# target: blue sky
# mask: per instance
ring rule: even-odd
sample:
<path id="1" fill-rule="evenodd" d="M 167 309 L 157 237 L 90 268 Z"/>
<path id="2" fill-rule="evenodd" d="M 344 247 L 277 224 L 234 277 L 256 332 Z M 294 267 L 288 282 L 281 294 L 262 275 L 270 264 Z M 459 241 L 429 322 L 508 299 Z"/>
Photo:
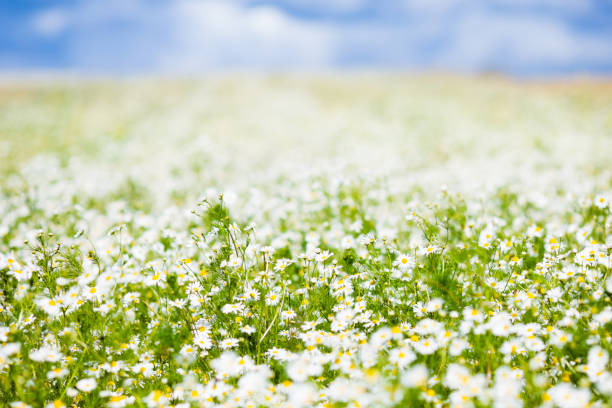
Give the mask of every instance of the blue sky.
<path id="1" fill-rule="evenodd" d="M 612 0 L 287 0 L 277 1 L 255 0 L 81 0 L 0 0 L 0 70 L 14 72 L 37 71 L 60 71 L 101 74 L 127 74 L 150 73 L 177 74 L 226 71 L 311 70 L 361 69 L 366 70 L 434 70 L 472 72 L 499 71 L 517 75 L 611 74 L 612 70 Z"/>

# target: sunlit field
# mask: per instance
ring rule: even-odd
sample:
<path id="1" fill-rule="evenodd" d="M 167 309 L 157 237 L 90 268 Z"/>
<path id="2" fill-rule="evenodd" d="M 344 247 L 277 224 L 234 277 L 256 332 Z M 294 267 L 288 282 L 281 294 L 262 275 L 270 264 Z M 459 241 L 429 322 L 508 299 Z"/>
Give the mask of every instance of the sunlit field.
<path id="1" fill-rule="evenodd" d="M 610 360 L 612 319 L 612 83 L 601 80 L 525 81 L 500 77 L 463 77 L 440 75 L 213 76 L 199 80 L 143 79 L 90 80 L 5 78 L 0 81 L 0 407 L 496 407 L 609 407 L 612 403 Z"/>

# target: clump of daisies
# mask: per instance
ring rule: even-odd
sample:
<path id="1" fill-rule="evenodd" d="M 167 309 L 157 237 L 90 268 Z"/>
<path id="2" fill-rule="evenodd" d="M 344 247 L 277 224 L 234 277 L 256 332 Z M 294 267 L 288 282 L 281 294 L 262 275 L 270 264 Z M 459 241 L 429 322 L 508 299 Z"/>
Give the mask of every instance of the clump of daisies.
<path id="1" fill-rule="evenodd" d="M 0 187 L 0 406 L 17 407 L 306 407 L 557 407 L 564 408 L 609 407 L 612 403 L 612 236 L 609 173 L 594 170 L 587 182 L 554 170 L 534 189 L 532 172 L 518 182 L 496 179 L 485 187 L 436 188 L 428 171 L 419 172 L 412 184 L 400 183 L 393 172 L 365 176 L 349 169 L 279 175 L 282 169 L 257 183 L 202 188 L 201 175 L 178 159 L 165 184 L 134 167 L 129 174 L 152 180 L 148 186 L 121 175 L 97 177 L 72 162 L 63 165 L 44 159 L 3 178 Z M 226 162 L 212 162 L 211 172 L 226 168 Z M 92 179 L 107 187 L 87 188 Z"/>

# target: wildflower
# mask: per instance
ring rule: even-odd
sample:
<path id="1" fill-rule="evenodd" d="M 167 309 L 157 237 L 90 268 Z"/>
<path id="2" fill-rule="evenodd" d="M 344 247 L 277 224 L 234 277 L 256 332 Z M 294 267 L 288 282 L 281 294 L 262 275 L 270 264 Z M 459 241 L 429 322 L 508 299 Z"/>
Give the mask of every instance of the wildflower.
<path id="1" fill-rule="evenodd" d="M 81 391 L 84 392 L 88 393 L 92 391 L 97 387 L 97 383 L 95 379 L 93 378 L 85 378 L 87 379 L 83 379 L 79 380 L 76 384 L 76 388 Z"/>
<path id="2" fill-rule="evenodd" d="M 426 256 L 439 253 L 442 251 L 442 248 L 436 245 L 429 245 L 420 249 L 419 252 L 420 255 L 424 255 Z"/>
<path id="3" fill-rule="evenodd" d="M 107 405 L 111 408 L 123 408 L 127 406 L 132 405 L 135 401 L 135 397 L 131 396 L 127 396 L 123 394 L 116 392 L 109 392 L 107 396 L 108 396 L 108 400 Z M 102 397 L 102 393 L 101 394 Z"/>
<path id="4" fill-rule="evenodd" d="M 229 259 L 229 260 L 223 262 L 221 266 L 227 266 L 232 268 L 236 268 L 240 266 L 241 266 L 242 262 L 241 258 L 234 254 L 232 254 Z"/>
<path id="5" fill-rule="evenodd" d="M 244 305 L 243 305 L 239 303 L 235 303 L 233 304 L 227 304 L 222 307 L 221 310 L 224 314 L 240 314 L 242 313 L 244 309 Z"/>
<path id="6" fill-rule="evenodd" d="M 550 343 L 558 347 L 562 347 L 572 339 L 572 335 L 568 333 L 566 333 L 560 330 L 555 330 L 557 331 L 553 332 L 550 338 Z"/>
<path id="7" fill-rule="evenodd" d="M 449 354 L 453 356 L 457 356 L 461 354 L 467 347 L 468 349 L 469 344 L 466 340 L 462 338 L 460 338 L 452 340 L 451 344 L 449 348 Z"/>
<path id="8" fill-rule="evenodd" d="M 46 313 L 50 316 L 54 317 L 60 315 L 61 313 L 62 302 L 59 300 L 46 297 L 41 297 L 36 300 L 37 306 L 41 308 Z"/>
<path id="9" fill-rule="evenodd" d="M 546 295 L 550 301 L 556 303 L 560 301 L 563 295 L 563 292 L 560 287 L 556 287 L 549 289 L 546 293 Z"/>
<path id="10" fill-rule="evenodd" d="M 295 319 L 295 317 L 298 315 L 292 310 L 286 310 L 281 312 L 281 316 L 283 320 L 289 321 Z"/>
<path id="11" fill-rule="evenodd" d="M 507 239 L 503 241 L 502 241 L 499 247 L 499 248 L 502 252 L 503 253 L 509 252 L 512 248 L 514 244 L 512 240 L 513 239 Z"/>
<path id="12" fill-rule="evenodd" d="M 314 361 L 312 361 L 307 358 L 303 357 L 296 360 L 289 364 L 287 371 L 289 377 L 295 381 L 304 382 L 308 377 L 321 375 L 322 371 L 322 366 L 318 364 Z"/>
<path id="13" fill-rule="evenodd" d="M 355 246 L 355 241 L 353 237 L 348 235 L 344 237 L 341 242 L 341 246 L 343 249 L 347 249 L 352 248 Z"/>
<path id="14" fill-rule="evenodd" d="M 28 266 L 15 265 L 15 266 L 10 268 L 8 272 L 8 275 L 13 276 L 17 281 L 22 282 L 30 280 L 32 276 L 33 271 L 32 267 Z"/>
<path id="15" fill-rule="evenodd" d="M 546 354 L 542 352 L 541 352 L 534 355 L 529 362 L 529 366 L 531 370 L 536 371 L 541 369 L 545 367 L 546 361 Z"/>
<path id="16" fill-rule="evenodd" d="M 135 374 L 139 374 L 146 378 L 153 376 L 154 372 L 153 368 L 154 368 L 153 364 L 149 362 L 143 362 L 135 364 L 132 368 L 132 370 Z"/>
<path id="17" fill-rule="evenodd" d="M 11 408 L 32 408 L 31 406 L 21 401 L 14 401 L 9 404 Z"/>
<path id="18" fill-rule="evenodd" d="M 405 371 L 401 374 L 401 382 L 403 386 L 410 387 L 421 387 L 427 382 L 428 378 L 428 372 L 426 366 L 422 364 L 420 364 L 411 367 Z"/>
<path id="19" fill-rule="evenodd" d="M 438 312 L 442 310 L 442 307 L 444 303 L 444 300 L 439 298 L 434 298 L 429 301 L 426 305 L 426 309 L 428 313 Z"/>
<path id="20" fill-rule="evenodd" d="M 479 238 L 479 246 L 483 247 L 484 248 L 490 248 L 494 238 L 494 232 L 492 228 L 491 227 L 487 227 L 480 233 Z"/>
<path id="21" fill-rule="evenodd" d="M 392 349 L 389 354 L 389 360 L 394 364 L 398 365 L 399 368 L 402 369 L 406 367 L 416 359 L 416 355 L 407 347 Z"/>
<path id="22" fill-rule="evenodd" d="M 598 194 L 594 199 L 593 201 L 595 206 L 599 208 L 600 209 L 606 208 L 609 204 L 608 200 L 606 196 L 601 194 Z"/>
<path id="23" fill-rule="evenodd" d="M 47 378 L 51 380 L 51 379 L 62 378 L 68 374 L 68 370 L 64 368 L 60 367 L 57 367 L 48 372 L 47 373 Z"/>
<path id="24" fill-rule="evenodd" d="M 417 342 L 413 345 L 415 349 L 419 354 L 428 355 L 434 353 L 438 348 L 438 344 L 434 339 L 424 338 Z"/>
<path id="25" fill-rule="evenodd" d="M 416 264 L 414 258 L 408 255 L 402 254 L 397 257 L 393 264 L 395 266 L 401 269 L 402 270 L 408 270 L 414 268 L 415 264 Z"/>
<path id="26" fill-rule="evenodd" d="M 254 301 L 258 300 L 260 296 L 259 291 L 258 291 L 255 289 L 251 288 L 247 288 L 245 291 L 244 298 L 248 301 Z"/>
<path id="27" fill-rule="evenodd" d="M 245 325 L 240 328 L 240 331 L 246 334 L 252 334 L 256 332 L 256 329 L 253 327 L 249 325 Z"/>
<path id="28" fill-rule="evenodd" d="M 484 320 L 484 316 L 479 310 L 469 307 L 468 307 L 463 310 L 463 317 L 468 321 L 481 322 Z"/>
<path id="29" fill-rule="evenodd" d="M 32 351 L 31 351 L 29 355 L 30 359 L 37 362 L 57 362 L 62 359 L 63 355 L 56 348 L 48 346 L 44 346 L 40 348 Z"/>
<path id="30" fill-rule="evenodd" d="M 155 390 L 147 395 L 144 400 L 145 404 L 150 408 L 163 407 L 170 402 L 170 394 L 157 390 Z"/>
<path id="31" fill-rule="evenodd" d="M 527 231 L 527 235 L 530 237 L 542 237 L 542 236 L 544 232 L 543 228 L 537 225 L 533 225 L 529 227 Z"/>
<path id="32" fill-rule="evenodd" d="M 278 259 L 276 262 L 274 269 L 277 271 L 281 272 L 285 270 L 292 262 L 291 260 L 287 259 Z"/>
<path id="33" fill-rule="evenodd" d="M 273 306 L 279 303 L 280 299 L 280 295 L 278 293 L 274 292 L 271 292 L 266 295 L 265 300 L 266 305 L 271 306 Z"/>
<path id="34" fill-rule="evenodd" d="M 222 340 L 219 344 L 219 346 L 224 350 L 228 350 L 234 348 L 238 345 L 238 339 L 233 338 L 229 338 Z"/>
<path id="35" fill-rule="evenodd" d="M 323 263 L 324 262 L 331 257 L 331 253 L 329 251 L 325 250 L 326 251 L 322 251 L 318 254 L 317 254 L 316 258 L 315 258 L 317 262 Z"/>
<path id="36" fill-rule="evenodd" d="M 588 406 L 590 399 L 590 393 L 588 389 L 575 387 L 571 384 L 565 383 L 560 383 L 549 389 L 547 393 L 555 404 L 561 408 L 582 408 Z"/>

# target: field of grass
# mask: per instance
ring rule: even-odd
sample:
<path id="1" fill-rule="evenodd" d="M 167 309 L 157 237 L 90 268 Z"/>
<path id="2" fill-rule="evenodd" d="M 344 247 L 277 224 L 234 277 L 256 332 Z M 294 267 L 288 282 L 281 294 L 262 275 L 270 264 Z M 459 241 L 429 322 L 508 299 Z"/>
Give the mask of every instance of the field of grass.
<path id="1" fill-rule="evenodd" d="M 612 402 L 612 377 L 610 362 L 612 318 L 612 82 L 590 80 L 527 82 L 495 77 L 356 75 L 342 76 L 233 76 L 198 79 L 0 79 L 0 406 L 21 407 L 497 407 L 608 407 Z"/>

